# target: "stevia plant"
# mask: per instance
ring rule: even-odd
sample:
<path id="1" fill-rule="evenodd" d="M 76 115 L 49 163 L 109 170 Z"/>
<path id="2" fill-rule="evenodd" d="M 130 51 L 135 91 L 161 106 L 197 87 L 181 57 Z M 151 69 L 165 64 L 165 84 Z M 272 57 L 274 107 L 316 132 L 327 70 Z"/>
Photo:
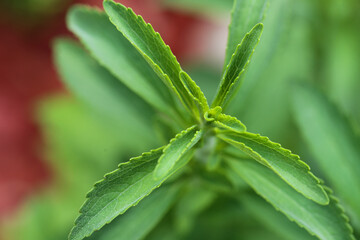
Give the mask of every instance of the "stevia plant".
<path id="1" fill-rule="evenodd" d="M 246 126 L 236 118 L 226 114 L 227 107 L 241 84 L 242 78 L 263 31 L 262 19 L 266 8 L 266 1 L 235 1 L 231 21 L 223 75 L 213 102 L 209 105 L 202 91 L 185 71 L 184 72 L 169 48 L 151 26 L 129 9 L 120 4 L 105 0 L 104 5 L 105 13 L 90 8 L 78 6 L 72 9 L 68 18 L 69 27 L 77 36 L 95 60 L 126 86 L 146 102 L 151 109 L 141 109 L 139 114 L 145 118 L 129 124 L 140 124 L 156 113 L 160 133 L 167 139 L 172 138 L 166 145 L 144 153 L 140 156 L 119 165 L 118 169 L 105 175 L 104 179 L 96 183 L 94 188 L 90 191 L 68 239 L 83 239 L 103 227 L 117 217 L 117 227 L 121 230 L 116 239 L 136 239 L 143 238 L 155 227 L 174 204 L 179 200 L 182 193 L 193 184 L 192 180 L 195 176 L 214 186 L 205 190 L 200 187 L 188 192 L 186 206 L 199 204 L 201 198 L 197 198 L 197 193 L 210 199 L 215 194 L 222 194 L 241 200 L 238 190 L 243 187 L 243 180 L 259 195 L 287 217 L 319 239 L 354 239 L 347 217 L 329 188 L 325 186 L 310 170 L 309 166 L 296 155 L 265 137 L 247 131 Z M 59 66 L 65 73 L 67 64 L 61 56 L 62 52 L 66 51 L 82 55 L 86 54 L 81 47 L 68 40 L 61 40 L 56 44 Z M 239 21 L 244 4 L 252 7 L 246 22 Z M 103 68 L 98 69 L 88 63 L 89 71 L 98 76 L 102 75 Z M 244 30 L 251 23 L 253 27 Z M 205 207 L 207 201 L 202 201 Z"/>

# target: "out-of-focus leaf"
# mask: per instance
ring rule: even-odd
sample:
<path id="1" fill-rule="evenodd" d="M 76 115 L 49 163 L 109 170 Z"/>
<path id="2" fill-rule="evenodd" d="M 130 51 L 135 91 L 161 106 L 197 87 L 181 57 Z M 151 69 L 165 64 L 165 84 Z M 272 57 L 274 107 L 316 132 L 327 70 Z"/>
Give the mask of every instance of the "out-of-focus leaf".
<path id="1" fill-rule="evenodd" d="M 173 113 L 174 102 L 168 89 L 150 67 L 143 58 L 122 34 L 116 30 L 115 26 L 112 25 L 105 13 L 87 7 L 77 6 L 71 9 L 67 18 L 68 27 L 81 41 L 96 59 L 125 85 L 130 89 L 141 97 L 151 105 L 163 112 L 168 113 Z"/>
<path id="2" fill-rule="evenodd" d="M 211 18 L 216 18 L 227 14 L 230 12 L 233 5 L 233 0 L 199 0 L 195 1 L 189 0 L 166 0 L 161 3 L 167 7 L 174 8 L 174 9 L 179 11 L 180 8 L 180 10 Z"/>
<path id="3" fill-rule="evenodd" d="M 169 185 L 171 186 L 164 186 L 158 189 L 157 189 L 142 201 L 135 207 L 130 209 L 125 214 L 118 217 L 110 224 L 106 226 L 99 232 L 95 232 L 88 240 L 111 240 L 115 239 L 120 240 L 134 240 L 143 239 L 160 221 L 172 206 L 179 194 L 182 184 Z"/>
<path id="4" fill-rule="evenodd" d="M 141 133 L 145 138 L 153 133 L 151 132 L 148 119 L 154 114 L 147 104 L 128 89 L 104 68 L 102 67 L 83 50 L 78 44 L 71 40 L 57 40 L 54 48 L 55 59 L 58 69 L 63 80 L 75 95 L 88 104 L 101 114 L 105 114 L 116 121 L 125 124 L 129 122 L 132 123 L 130 127 L 134 132 Z"/>
<path id="5" fill-rule="evenodd" d="M 321 185 L 319 179 L 314 176 L 310 171 L 310 167 L 300 159 L 298 155 L 293 154 L 288 150 L 281 147 L 281 145 L 270 141 L 268 138 L 258 135 L 246 132 L 243 133 L 239 132 L 227 132 L 225 131 L 217 135 L 219 138 L 239 149 L 260 163 L 266 166 L 282 178 L 287 183 L 297 191 L 308 198 L 321 204 L 327 204 L 329 201 L 328 197 Z"/>
<path id="6" fill-rule="evenodd" d="M 163 147 L 146 153 L 141 156 L 132 159 L 128 162 L 119 165 L 118 169 L 106 175 L 102 181 L 96 183 L 93 189 L 87 195 L 87 199 L 80 211 L 80 215 L 75 222 L 75 225 L 69 236 L 69 240 L 79 240 L 91 235 L 94 231 L 99 229 L 119 215 L 124 213 L 131 207 L 135 205 L 159 186 L 170 176 L 186 164 L 192 158 L 190 153 L 180 159 L 169 173 L 162 178 L 154 179 L 153 172 L 158 160 L 163 153 Z"/>
<path id="7" fill-rule="evenodd" d="M 228 65 L 232 56 L 241 40 L 245 35 L 252 27 L 258 23 L 262 22 L 264 18 L 264 14 L 267 4 L 267 0 L 235 0 L 233 5 L 231 17 L 231 22 L 229 26 L 228 41 L 225 55 L 224 68 Z"/>
<path id="8" fill-rule="evenodd" d="M 136 15 L 131 9 L 109 0 L 104 0 L 104 8 L 110 19 L 117 28 L 129 41 L 134 47 L 143 57 L 158 75 L 171 90 L 172 88 L 186 108 L 196 116 L 199 114 L 196 110 L 197 110 L 194 100 L 190 95 L 180 78 L 180 72 L 182 71 L 180 65 L 168 46 L 164 43 L 159 34 L 155 32 L 151 25 L 146 23 L 141 16 Z M 193 82 L 190 78 L 189 81 Z"/>
<path id="9" fill-rule="evenodd" d="M 329 205 L 320 205 L 306 198 L 297 192 L 270 170 L 258 163 L 251 160 L 241 160 L 241 161 L 227 158 L 227 162 L 230 167 L 227 171 L 234 171 L 242 178 L 261 196 L 270 203 L 277 209 L 286 215 L 289 219 L 294 221 L 298 224 L 306 229 L 310 233 L 322 240 L 354 240 L 352 229 L 348 222 L 348 217 L 344 214 L 343 209 L 329 191 L 330 201 Z"/>
<path id="10" fill-rule="evenodd" d="M 213 202 L 217 194 L 207 189 L 203 188 L 197 184 L 189 183 L 194 185 L 189 187 L 189 188 L 185 195 L 180 198 L 175 208 L 175 226 L 178 231 L 182 234 L 188 233 L 193 226 L 197 216 Z"/>
<path id="11" fill-rule="evenodd" d="M 322 170 L 336 192 L 352 210 L 359 223 L 360 220 L 360 152 L 359 137 L 356 135 L 349 122 L 329 100 L 319 92 L 308 86 L 301 86 L 299 85 L 294 88 L 293 95 L 293 102 L 295 117 L 297 123 L 310 148 Z"/>
<path id="12" fill-rule="evenodd" d="M 190 75 L 199 86 L 205 95 L 208 101 L 208 102 L 212 102 L 213 98 L 215 95 L 218 86 L 218 82 L 221 77 L 221 69 L 215 68 L 213 66 L 203 65 L 191 65 L 190 67 L 189 65 L 187 71 Z"/>
<path id="13" fill-rule="evenodd" d="M 184 155 L 188 151 L 199 141 L 201 137 L 203 132 L 202 130 L 198 130 L 196 126 L 192 126 L 176 135 L 164 149 L 161 157 L 159 158 L 158 163 L 154 171 L 154 176 L 156 179 L 160 179 L 167 175 L 173 168 L 176 164 Z"/>
<path id="14" fill-rule="evenodd" d="M 220 107 L 224 108 L 232 97 L 240 83 L 240 79 L 247 66 L 256 47 L 260 39 L 263 29 L 263 24 L 259 23 L 252 28 L 250 32 L 245 35 L 240 44 L 238 44 L 225 70 L 223 77 L 221 81 L 215 98 L 212 104 L 212 107 L 220 106 Z"/>
<path id="15" fill-rule="evenodd" d="M 315 53 L 311 47 L 310 38 L 307 29 L 304 25 L 309 25 L 305 17 L 299 16 L 295 12 L 299 9 L 297 6 L 299 2 L 295 2 L 291 0 L 274 0 L 267 4 L 266 16 L 263 21 L 264 29 L 262 36 L 246 72 L 243 77 L 242 83 L 236 95 L 226 110 L 228 114 L 239 118 L 247 127 L 251 131 L 260 133 L 278 141 L 288 141 L 291 135 L 289 137 L 289 122 L 290 114 L 288 96 L 288 80 L 303 76 L 312 79 L 309 75 L 314 64 L 309 58 Z M 268 120 L 264 124 L 264 119 Z M 293 25 L 296 31 L 293 31 Z M 293 16 L 297 16 L 295 20 Z"/>
<path id="16" fill-rule="evenodd" d="M 102 177 L 104 172 L 110 171 L 125 156 L 139 151 L 140 146 L 136 146 L 130 141 L 131 145 L 127 145 L 120 135 L 114 134 L 114 130 L 95 117 L 93 112 L 78 101 L 68 96 L 50 98 L 41 103 L 38 113 L 39 122 L 47 145 L 45 154 L 53 173 L 50 189 L 43 190 L 40 194 L 34 196 L 18 209 L 16 217 L 7 223 L 2 232 L 5 239 L 18 240 L 46 240 L 50 239 L 59 240 L 66 239 L 76 217 L 79 208 L 88 189 L 88 184 Z"/>
<path id="17" fill-rule="evenodd" d="M 298 226 L 293 222 L 289 221 L 284 215 L 277 211 L 266 202 L 259 197 L 257 197 L 252 194 L 242 194 L 239 198 L 240 201 L 251 214 L 253 216 L 263 224 L 268 230 L 273 232 L 285 239 L 298 240 L 314 240 L 318 238 L 312 236 L 303 229 Z"/>

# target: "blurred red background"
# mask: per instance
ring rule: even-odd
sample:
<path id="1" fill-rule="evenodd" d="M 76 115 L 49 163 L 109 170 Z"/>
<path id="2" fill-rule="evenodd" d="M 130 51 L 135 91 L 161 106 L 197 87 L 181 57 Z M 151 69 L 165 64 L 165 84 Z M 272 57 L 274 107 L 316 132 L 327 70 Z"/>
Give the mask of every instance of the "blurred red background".
<path id="1" fill-rule="evenodd" d="M 76 3 L 83 3 L 97 6 L 101 8 L 102 0 L 85 0 L 67 1 L 53 0 L 50 5 L 43 8 L 33 7 L 33 10 L 29 10 L 18 1 L 4 0 L 0 4 L 0 32 L 1 36 L 0 53 L 0 219 L 11 214 L 26 196 L 42 187 L 51 181 L 51 167 L 47 165 L 42 152 L 43 143 L 40 129 L 36 122 L 34 112 L 37 102 L 52 94 L 65 91 L 57 75 L 52 62 L 51 42 L 57 36 L 71 35 L 66 29 L 65 20 L 65 13 L 70 6 Z M 200 44 L 201 38 L 200 34 L 212 28 L 211 23 L 194 16 L 188 15 L 163 8 L 159 1 L 153 0 L 131 1 L 132 0 L 120 1 L 125 5 L 133 8 L 137 14 L 142 15 L 146 21 L 151 22 L 155 29 L 160 32 L 166 42 L 180 60 L 189 58 L 194 55 L 201 54 L 203 49 Z M 195 29 L 202 29 L 200 32 Z M 197 38 L 195 33 L 199 33 Z"/>

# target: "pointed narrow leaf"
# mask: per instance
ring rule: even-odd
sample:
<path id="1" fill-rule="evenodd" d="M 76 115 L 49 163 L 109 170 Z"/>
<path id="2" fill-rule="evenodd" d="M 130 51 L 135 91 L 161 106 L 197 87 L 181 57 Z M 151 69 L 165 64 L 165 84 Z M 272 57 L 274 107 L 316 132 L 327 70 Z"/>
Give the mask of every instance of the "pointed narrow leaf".
<path id="1" fill-rule="evenodd" d="M 117 28 L 129 41 L 133 45 L 169 88 L 172 88 L 176 93 L 184 105 L 192 112 L 196 107 L 194 102 L 182 82 L 179 75 L 182 70 L 178 62 L 168 46 L 164 43 L 159 34 L 160 33 L 155 32 L 151 25 L 146 23 L 141 16 L 136 15 L 131 9 L 109 0 L 104 0 L 104 8 L 110 19 Z"/>
<path id="2" fill-rule="evenodd" d="M 239 149 L 251 157 L 269 168 L 281 177 L 286 182 L 296 190 L 308 198 L 315 201 L 320 204 L 327 204 L 329 201 L 328 197 L 321 185 L 319 179 L 314 176 L 310 171 L 310 168 L 307 164 L 300 160 L 299 156 L 292 154 L 289 150 L 282 148 L 280 144 L 271 142 L 268 138 L 258 135 L 246 132 L 242 133 L 238 132 L 223 132 L 218 135 L 221 139 Z"/>
<path id="3" fill-rule="evenodd" d="M 94 188 L 88 193 L 86 201 L 80 211 L 80 215 L 75 222 L 75 225 L 69 236 L 69 240 L 80 240 L 91 235 L 94 231 L 99 229 L 111 221 L 117 216 L 127 211 L 127 209 L 135 205 L 145 197 L 150 194 L 153 190 L 161 185 L 165 180 L 189 161 L 191 155 L 189 154 L 184 157 L 173 167 L 172 171 L 162 178 L 154 180 L 153 173 L 158 160 L 163 153 L 163 147 L 146 153 L 139 157 L 133 158 L 128 162 L 120 164 L 118 169 L 106 175 L 103 180 L 95 184 Z"/>
<path id="4" fill-rule="evenodd" d="M 206 98 L 204 94 L 201 90 L 199 86 L 196 85 L 196 84 L 190 77 L 186 72 L 182 71 L 180 73 L 180 78 L 188 92 L 191 97 L 192 97 L 198 108 L 198 113 L 199 111 L 200 116 L 203 116 L 209 109 L 208 103 Z"/>
<path id="5" fill-rule="evenodd" d="M 355 130 L 353 130 L 350 123 L 330 101 L 319 92 L 307 86 L 297 86 L 293 92 L 293 103 L 295 114 L 295 119 L 299 126 L 310 148 L 326 177 L 330 182 L 336 192 L 352 210 L 360 222 L 360 138 L 355 135 Z"/>
<path id="6" fill-rule="evenodd" d="M 89 240 L 129 240 L 136 240 L 143 239 L 160 221 L 176 201 L 183 184 L 174 184 L 176 185 L 163 186 L 155 191 L 133 208 L 129 209 L 125 214 L 118 217 L 110 224 L 106 226 L 100 231 L 95 233 Z"/>
<path id="7" fill-rule="evenodd" d="M 232 97 L 238 86 L 240 78 L 244 72 L 257 45 L 260 39 L 263 29 L 263 23 L 258 23 L 260 24 L 255 25 L 253 29 L 248 33 L 245 36 L 242 41 L 237 47 L 228 65 L 227 66 L 222 79 L 218 88 L 216 96 L 212 104 L 212 107 L 220 106 L 220 107 L 224 108 Z"/>
<path id="8" fill-rule="evenodd" d="M 227 65 L 230 61 L 232 55 L 235 51 L 237 46 L 248 31 L 255 25 L 263 21 L 268 2 L 267 0 L 234 0 L 232 12 L 230 26 L 229 24 L 228 40 L 225 57 L 224 67 L 224 71 Z"/>
<path id="9" fill-rule="evenodd" d="M 175 105 L 171 95 L 171 91 L 166 87 L 162 81 L 154 72 L 143 58 L 129 42 L 111 23 L 105 13 L 87 7 L 77 6 L 71 9 L 67 17 L 67 23 L 70 30 L 78 37 L 98 62 L 106 68 L 125 85 L 141 97 L 151 105 L 164 112 L 171 113 L 171 107 Z"/>
<path id="10" fill-rule="evenodd" d="M 202 135 L 202 130 L 197 130 L 196 125 L 189 128 L 176 135 L 164 149 L 163 151 L 163 155 L 159 158 L 158 163 L 155 169 L 154 173 L 154 177 L 157 179 L 163 178 L 165 176 L 170 172 L 180 158 L 199 141 Z"/>
<path id="11" fill-rule="evenodd" d="M 328 192 L 330 199 L 329 205 L 324 206 L 316 203 L 306 198 L 297 192 L 271 171 L 267 168 L 256 162 L 249 160 L 240 160 L 226 159 L 230 167 L 229 171 L 234 171 L 242 178 L 261 196 L 270 203 L 278 210 L 285 214 L 290 220 L 294 221 L 299 225 L 304 228 L 310 233 L 322 240 L 355 240 L 352 231 L 352 229 L 348 222 L 348 218 L 344 213 L 342 208 L 334 197 Z"/>

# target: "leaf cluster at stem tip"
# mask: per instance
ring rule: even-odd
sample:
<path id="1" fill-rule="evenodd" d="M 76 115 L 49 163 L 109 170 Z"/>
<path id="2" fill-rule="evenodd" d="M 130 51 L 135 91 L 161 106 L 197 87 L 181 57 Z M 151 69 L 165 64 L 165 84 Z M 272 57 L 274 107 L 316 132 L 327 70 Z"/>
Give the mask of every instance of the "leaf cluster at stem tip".
<path id="1" fill-rule="evenodd" d="M 116 217 L 134 219 L 144 216 L 143 211 L 131 211 L 139 203 L 154 204 L 150 196 L 157 196 L 162 191 L 151 192 L 162 186 L 172 190 L 173 196 L 181 193 L 182 186 L 190 185 L 189 176 L 196 174 L 195 167 L 202 173 L 219 176 L 228 179 L 243 179 L 261 196 L 292 220 L 321 239 L 352 239 L 352 231 L 342 211 L 338 211 L 338 203 L 328 196 L 328 192 L 317 177 L 310 171 L 310 167 L 296 155 L 265 137 L 247 131 L 246 126 L 236 118 L 225 113 L 226 107 L 236 93 L 263 31 L 262 20 L 266 3 L 264 0 L 255 0 L 256 4 L 250 5 L 251 0 L 235 1 L 229 33 L 228 51 L 234 49 L 229 58 L 213 102 L 210 107 L 203 92 L 192 79 L 181 67 L 176 58 L 157 32 L 131 9 L 110 0 L 104 0 L 104 12 L 81 6 L 76 6 L 70 10 L 67 20 L 69 28 L 80 40 L 97 66 L 92 70 L 107 71 L 149 106 L 158 114 L 169 120 L 172 129 L 182 129 L 166 145 L 148 152 L 119 165 L 117 169 L 109 173 L 90 191 L 71 232 L 69 236 L 69 240 L 79 240 L 89 236 L 110 222 Z M 153 226 L 142 229 L 122 228 L 125 236 L 135 235 L 142 239 Z M 247 13 L 253 17 L 245 24 L 236 19 L 243 7 L 253 5 L 252 11 Z M 57 51 L 57 63 L 61 74 L 69 67 L 63 51 Z M 316 215 L 318 214 L 337 220 L 328 231 L 326 225 L 331 223 Z M 166 199 L 166 208 L 159 218 L 164 214 L 177 199 L 173 197 Z M 77 81 L 69 75 L 63 74 L 67 82 Z M 85 56 L 85 51 L 76 45 L 79 53 Z M 68 47 L 60 43 L 56 46 Z M 245 32 L 240 37 L 238 32 Z M 75 54 L 72 50 L 66 53 Z M 225 185 L 230 181 L 226 179 Z"/>

